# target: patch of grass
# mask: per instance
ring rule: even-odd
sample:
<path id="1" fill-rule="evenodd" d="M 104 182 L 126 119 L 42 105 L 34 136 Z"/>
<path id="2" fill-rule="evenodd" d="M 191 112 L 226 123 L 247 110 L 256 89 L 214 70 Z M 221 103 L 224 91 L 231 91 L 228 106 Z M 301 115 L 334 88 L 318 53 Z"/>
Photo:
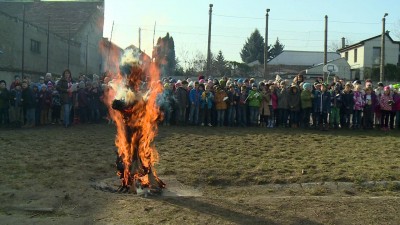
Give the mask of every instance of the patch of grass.
<path id="1" fill-rule="evenodd" d="M 400 180 L 400 152 L 386 147 L 388 142 L 393 147 L 400 146 L 397 133 L 393 132 L 384 134 L 379 131 L 356 132 L 339 130 L 326 132 L 299 129 L 293 130 L 289 129 L 219 128 L 201 129 L 197 127 L 176 127 L 172 126 L 159 128 L 159 136 L 154 143 L 159 152 L 160 161 L 155 165 L 159 175 L 173 175 L 184 184 L 192 186 L 206 185 L 215 186 L 241 186 L 273 183 L 278 184 L 318 182 L 352 182 L 360 184 L 366 181 L 393 181 Z M 24 181 L 42 183 L 49 186 L 54 176 L 61 176 L 66 179 L 77 177 L 82 180 L 92 177 L 116 175 L 113 165 L 115 159 L 114 150 L 115 127 L 100 125 L 74 127 L 69 130 L 58 128 L 4 131 L 0 132 L 0 164 L 7 170 L 0 170 L 0 176 L 11 183 Z M 398 185 L 387 187 L 394 191 L 399 190 Z M 83 171 L 77 174 L 72 174 L 67 171 Z M 324 192 L 320 190 L 316 194 Z"/>

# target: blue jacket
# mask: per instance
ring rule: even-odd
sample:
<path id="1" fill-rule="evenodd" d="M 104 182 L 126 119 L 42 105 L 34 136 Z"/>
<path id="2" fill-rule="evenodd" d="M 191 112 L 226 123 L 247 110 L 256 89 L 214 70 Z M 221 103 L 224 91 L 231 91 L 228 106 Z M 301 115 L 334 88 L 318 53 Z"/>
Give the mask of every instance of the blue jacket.
<path id="1" fill-rule="evenodd" d="M 327 91 L 326 90 L 323 94 L 321 91 L 315 91 L 314 95 L 313 108 L 313 112 L 318 113 L 329 113 L 331 110 L 331 96 L 329 92 Z"/>
<path id="2" fill-rule="evenodd" d="M 199 106 L 201 96 L 201 92 L 199 90 L 193 89 L 191 91 L 190 89 L 189 96 L 189 100 L 190 104 L 194 103 L 195 106 Z"/>

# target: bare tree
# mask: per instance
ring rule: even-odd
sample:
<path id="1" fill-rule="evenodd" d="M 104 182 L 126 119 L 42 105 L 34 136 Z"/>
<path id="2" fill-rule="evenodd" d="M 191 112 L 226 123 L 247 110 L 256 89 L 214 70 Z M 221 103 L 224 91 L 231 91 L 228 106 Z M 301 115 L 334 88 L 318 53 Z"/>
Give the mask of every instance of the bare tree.
<path id="1" fill-rule="evenodd" d="M 341 41 L 332 41 L 330 45 L 328 47 L 328 51 L 331 52 L 337 52 L 337 50 L 342 48 L 342 44 Z M 345 39 L 345 46 L 351 45 L 351 41 L 349 39 Z"/>
<path id="2" fill-rule="evenodd" d="M 397 38 L 400 39 L 400 20 L 398 20 L 395 25 L 396 28 L 398 28 L 394 30 L 394 33 Z"/>

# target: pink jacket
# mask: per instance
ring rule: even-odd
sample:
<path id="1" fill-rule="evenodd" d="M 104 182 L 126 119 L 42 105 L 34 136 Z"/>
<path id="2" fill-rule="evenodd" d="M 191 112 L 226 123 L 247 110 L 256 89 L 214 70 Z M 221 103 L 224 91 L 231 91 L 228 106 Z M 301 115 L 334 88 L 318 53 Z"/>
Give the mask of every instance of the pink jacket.
<path id="1" fill-rule="evenodd" d="M 390 111 L 392 110 L 392 106 L 388 104 L 389 100 L 393 100 L 392 96 L 390 95 L 386 95 L 384 94 L 381 96 L 380 103 L 381 110 Z"/>
<path id="2" fill-rule="evenodd" d="M 277 93 L 271 93 L 270 97 L 271 95 L 272 107 L 274 110 L 277 109 L 278 105 L 278 98 L 276 94 Z"/>

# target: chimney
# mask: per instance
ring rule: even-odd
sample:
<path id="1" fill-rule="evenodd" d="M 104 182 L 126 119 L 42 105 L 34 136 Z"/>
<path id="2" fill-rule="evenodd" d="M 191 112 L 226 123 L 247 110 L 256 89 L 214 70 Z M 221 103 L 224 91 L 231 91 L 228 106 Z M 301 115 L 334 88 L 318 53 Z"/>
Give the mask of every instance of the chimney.
<path id="1" fill-rule="evenodd" d="M 345 39 L 346 38 L 342 37 L 342 48 L 346 47 L 345 46 Z"/>

